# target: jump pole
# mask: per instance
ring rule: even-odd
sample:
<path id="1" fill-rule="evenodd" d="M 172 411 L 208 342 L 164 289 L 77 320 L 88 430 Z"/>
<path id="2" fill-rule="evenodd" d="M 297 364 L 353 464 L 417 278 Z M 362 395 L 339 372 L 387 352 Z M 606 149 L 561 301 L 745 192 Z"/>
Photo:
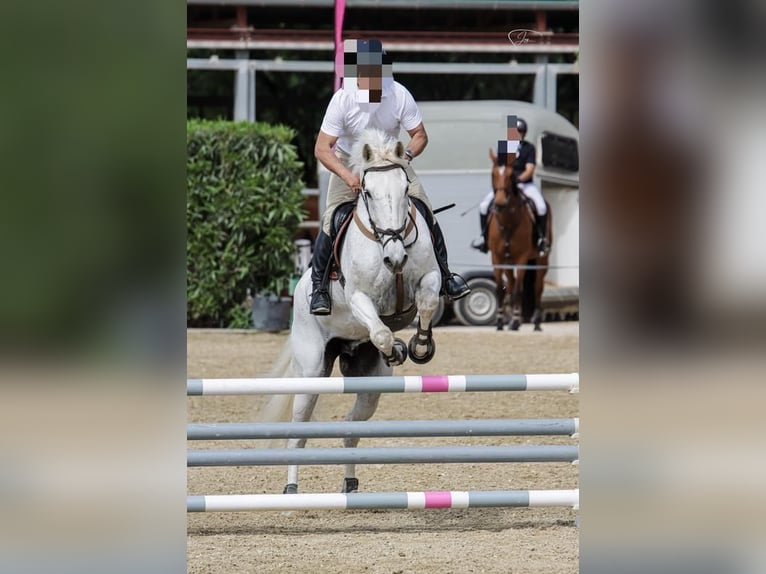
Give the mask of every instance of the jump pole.
<path id="1" fill-rule="evenodd" d="M 187 425 L 187 440 L 279 439 L 294 438 L 336 438 L 427 437 L 486 436 L 575 436 L 579 430 L 579 418 L 564 419 L 494 419 L 460 420 L 380 421 L 310 422 L 290 423 L 203 423 Z"/>
<path id="2" fill-rule="evenodd" d="M 187 396 L 214 395 L 290 394 L 398 393 L 449 392 L 530 391 L 566 390 L 572 393 L 579 392 L 579 373 L 561 374 L 462 375 L 362 377 L 259 378 L 229 379 L 187 379 Z"/>
<path id="3" fill-rule="evenodd" d="M 325 509 L 343 510 L 388 509 L 412 510 L 446 508 L 515 507 L 566 507 L 579 508 L 579 489 L 571 490 L 468 491 L 389 492 L 337 494 L 333 493 L 303 494 L 217 495 L 187 497 L 187 512 L 263 511 L 274 510 L 302 510 Z"/>
<path id="4" fill-rule="evenodd" d="M 478 446 L 355 448 L 252 449 L 228 450 L 195 450 L 187 451 L 187 467 L 211 466 L 312 465 L 347 464 L 415 464 L 438 463 L 563 462 L 576 462 L 579 458 L 579 447 L 567 445 L 555 445 L 533 446 Z"/>

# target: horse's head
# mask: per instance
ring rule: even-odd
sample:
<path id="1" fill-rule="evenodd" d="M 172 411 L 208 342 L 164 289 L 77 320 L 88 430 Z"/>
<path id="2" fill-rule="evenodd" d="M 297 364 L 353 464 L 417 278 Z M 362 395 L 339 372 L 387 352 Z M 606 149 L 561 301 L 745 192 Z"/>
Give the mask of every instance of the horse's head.
<path id="1" fill-rule="evenodd" d="M 365 130 L 352 151 L 352 161 L 361 173 L 362 187 L 362 200 L 370 226 L 377 241 L 382 245 L 384 265 L 393 273 L 400 272 L 408 260 L 404 245 L 404 237 L 408 222 L 408 182 L 403 144 L 390 138 L 382 130 Z"/>
<path id="2" fill-rule="evenodd" d="M 506 208 L 513 199 L 519 197 L 512 166 L 514 155 L 510 154 L 505 155 L 505 163 L 499 160 L 494 150 L 490 148 L 489 155 L 492 162 L 492 185 L 494 192 L 494 203 L 496 207 L 502 209 Z"/>

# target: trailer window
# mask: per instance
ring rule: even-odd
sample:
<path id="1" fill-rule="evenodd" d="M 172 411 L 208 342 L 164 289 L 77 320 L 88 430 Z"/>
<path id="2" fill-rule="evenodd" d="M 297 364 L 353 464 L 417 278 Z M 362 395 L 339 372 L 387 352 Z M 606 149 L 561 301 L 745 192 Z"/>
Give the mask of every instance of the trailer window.
<path id="1" fill-rule="evenodd" d="M 575 172 L 579 171 L 578 145 L 576 139 L 549 133 L 544 133 L 541 140 L 542 144 L 542 162 L 545 167 L 557 168 L 568 171 Z"/>

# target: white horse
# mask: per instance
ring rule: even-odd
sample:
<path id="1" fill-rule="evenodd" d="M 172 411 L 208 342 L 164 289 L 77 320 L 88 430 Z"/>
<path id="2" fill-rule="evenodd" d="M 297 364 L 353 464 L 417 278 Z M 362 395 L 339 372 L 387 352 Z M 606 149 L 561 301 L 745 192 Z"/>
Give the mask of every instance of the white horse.
<path id="1" fill-rule="evenodd" d="M 345 283 L 333 280 L 330 289 L 333 302 L 331 315 L 317 316 L 308 313 L 311 291 L 310 268 L 303 275 L 295 288 L 292 331 L 290 338 L 291 358 L 286 377 L 330 377 L 336 358 L 340 357 L 340 370 L 346 376 L 392 375 L 393 366 L 403 363 L 408 356 L 417 363 L 427 363 L 435 354 L 435 344 L 432 339 L 431 320 L 438 305 L 441 276 L 434 254 L 429 227 L 407 194 L 408 182 L 403 145 L 378 130 L 365 130 L 351 152 L 352 165 L 360 174 L 363 190 L 357 200 L 354 217 L 347 230 L 340 255 L 340 271 Z M 297 395 L 279 405 L 276 399 L 268 409 L 288 411 L 292 402 L 292 421 L 309 421 L 319 395 Z M 376 410 L 380 395 L 376 393 L 360 393 L 345 420 L 368 420 Z M 416 312 L 419 317 L 418 330 L 407 346 L 399 339 L 395 339 L 393 332 L 410 324 Z M 346 465 L 342 493 L 358 490 L 354 464 Z M 286 493 L 297 493 L 298 467 L 288 466 Z M 305 447 L 306 439 L 289 439 L 288 448 Z M 344 447 L 356 447 L 359 438 L 346 438 Z M 271 413 L 270 420 L 286 417 Z"/>

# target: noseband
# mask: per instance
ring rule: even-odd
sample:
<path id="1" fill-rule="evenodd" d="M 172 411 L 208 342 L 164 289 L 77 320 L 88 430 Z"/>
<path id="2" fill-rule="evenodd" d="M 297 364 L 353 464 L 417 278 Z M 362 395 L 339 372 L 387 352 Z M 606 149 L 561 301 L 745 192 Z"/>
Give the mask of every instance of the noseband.
<path id="1" fill-rule="evenodd" d="M 380 229 L 373 219 L 369 206 L 368 198 L 369 194 L 365 187 L 364 181 L 368 172 L 380 172 L 389 171 L 395 169 L 402 169 L 409 183 L 405 167 L 396 163 L 392 163 L 387 165 L 369 167 L 364 170 L 361 183 L 362 185 L 362 191 L 361 195 L 366 207 L 372 231 L 371 238 L 381 244 L 384 249 L 389 242 L 397 240 L 401 241 L 405 248 L 409 248 L 417 241 L 418 237 L 417 227 L 414 223 L 414 219 L 413 210 L 408 211 L 409 218 L 405 220 L 401 227 L 397 229 L 385 228 L 387 229 Z M 415 238 L 411 243 L 404 245 L 404 239 L 411 230 L 413 226 L 417 232 Z M 359 225 L 363 232 L 367 230 Z"/>

